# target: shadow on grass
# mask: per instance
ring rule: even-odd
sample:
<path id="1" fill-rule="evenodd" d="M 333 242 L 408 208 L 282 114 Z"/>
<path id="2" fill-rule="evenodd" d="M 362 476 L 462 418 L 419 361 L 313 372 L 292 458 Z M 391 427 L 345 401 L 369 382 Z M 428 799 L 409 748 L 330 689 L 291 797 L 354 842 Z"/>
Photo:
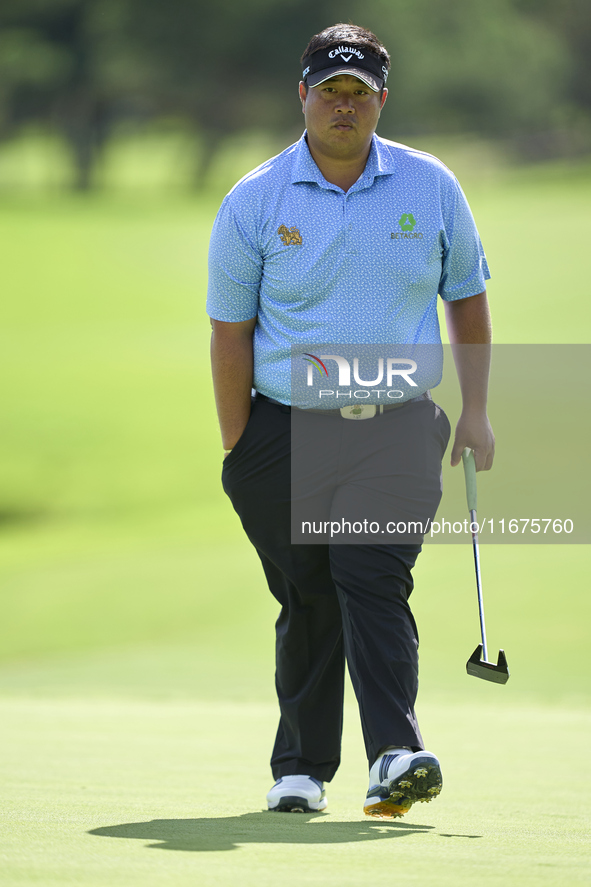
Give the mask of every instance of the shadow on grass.
<path id="1" fill-rule="evenodd" d="M 13 507 L 0 507 L 0 529 L 6 526 L 19 525 L 25 523 L 36 523 L 45 520 L 49 517 L 49 512 L 41 509 L 32 509 Z"/>
<path id="2" fill-rule="evenodd" d="M 429 832 L 432 826 L 382 820 L 354 822 L 333 822 L 324 814 L 273 814 L 265 811 L 227 817 L 191 819 L 164 819 L 135 823 L 127 823 L 93 829 L 89 833 L 93 835 L 150 841 L 148 847 L 161 849 L 187 851 L 218 851 L 235 849 L 239 845 L 249 843 L 272 844 L 304 844 L 313 845 L 349 843 L 372 840 L 385 840 L 407 836 L 414 833 Z"/>

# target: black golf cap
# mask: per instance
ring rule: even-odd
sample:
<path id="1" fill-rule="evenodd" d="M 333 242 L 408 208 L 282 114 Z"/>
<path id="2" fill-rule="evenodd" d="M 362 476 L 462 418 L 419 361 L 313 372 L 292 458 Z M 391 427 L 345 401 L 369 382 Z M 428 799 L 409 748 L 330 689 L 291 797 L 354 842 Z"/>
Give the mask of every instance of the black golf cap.
<path id="1" fill-rule="evenodd" d="M 310 88 L 319 85 L 328 79 L 339 74 L 347 74 L 357 77 L 367 84 L 375 92 L 379 92 L 385 84 L 388 74 L 388 70 L 378 55 L 366 49 L 344 44 L 340 44 L 318 50 L 303 60 L 304 68 L 302 78 Z"/>

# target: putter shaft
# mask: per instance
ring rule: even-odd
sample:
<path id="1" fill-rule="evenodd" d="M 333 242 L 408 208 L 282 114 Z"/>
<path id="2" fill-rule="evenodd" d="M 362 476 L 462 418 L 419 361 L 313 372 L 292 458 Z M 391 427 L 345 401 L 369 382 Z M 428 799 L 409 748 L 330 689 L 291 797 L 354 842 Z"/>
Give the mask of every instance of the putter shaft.
<path id="1" fill-rule="evenodd" d="M 462 456 L 465 474 L 467 502 L 470 515 L 474 559 L 477 587 L 479 613 L 482 644 L 478 646 L 467 662 L 466 667 L 468 674 L 485 680 L 503 684 L 507 682 L 509 674 L 506 658 L 503 650 L 499 651 L 498 660 L 496 665 L 488 661 L 488 657 L 480 567 L 477 513 L 477 500 L 476 469 L 473 451 L 465 447 Z"/>
<path id="2" fill-rule="evenodd" d="M 472 532 L 473 551 L 476 577 L 479 611 L 481 635 L 484 661 L 488 662 L 488 656 L 486 634 L 484 612 L 482 589 L 479 554 L 478 532 Z M 471 527 L 478 526 L 476 509 L 470 509 Z"/>

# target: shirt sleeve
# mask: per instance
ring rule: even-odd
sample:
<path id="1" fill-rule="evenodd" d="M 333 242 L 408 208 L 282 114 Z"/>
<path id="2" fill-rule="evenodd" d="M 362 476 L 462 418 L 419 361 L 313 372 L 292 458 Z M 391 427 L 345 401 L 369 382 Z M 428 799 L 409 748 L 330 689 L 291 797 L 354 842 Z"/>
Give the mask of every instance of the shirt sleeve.
<path id="1" fill-rule="evenodd" d="M 451 301 L 469 297 L 484 291 L 490 274 L 484 250 L 467 200 L 457 180 L 454 178 L 448 206 L 444 208 L 444 224 L 442 270 L 439 287 L 439 293 L 444 300 Z"/>
<path id="2" fill-rule="evenodd" d="M 253 234 L 248 232 L 244 223 L 239 220 L 231 205 L 230 197 L 226 197 L 215 220 L 210 241 L 209 254 L 209 271 L 207 301 L 207 313 L 211 318 L 227 322 L 239 322 L 251 319 L 257 315 L 259 292 L 263 263 Z"/>

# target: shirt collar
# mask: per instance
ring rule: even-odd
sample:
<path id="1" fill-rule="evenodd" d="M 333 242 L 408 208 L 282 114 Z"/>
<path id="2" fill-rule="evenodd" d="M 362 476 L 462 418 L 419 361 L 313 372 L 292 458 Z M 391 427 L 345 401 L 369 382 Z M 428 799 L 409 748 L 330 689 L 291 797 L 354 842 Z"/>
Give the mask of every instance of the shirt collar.
<path id="1" fill-rule="evenodd" d="M 291 183 L 309 182 L 316 183 L 321 187 L 325 187 L 327 183 L 311 155 L 306 139 L 306 130 L 296 145 L 296 151 L 295 160 L 292 172 Z"/>
<path id="2" fill-rule="evenodd" d="M 377 176 L 394 174 L 396 164 L 385 143 L 374 133 L 369 155 L 364 171 L 352 190 L 359 190 L 363 188 L 370 187 Z M 324 188 L 332 186 L 325 179 L 310 153 L 304 132 L 300 140 L 296 144 L 296 155 L 291 178 L 291 183 L 310 182 L 315 183 Z"/>

